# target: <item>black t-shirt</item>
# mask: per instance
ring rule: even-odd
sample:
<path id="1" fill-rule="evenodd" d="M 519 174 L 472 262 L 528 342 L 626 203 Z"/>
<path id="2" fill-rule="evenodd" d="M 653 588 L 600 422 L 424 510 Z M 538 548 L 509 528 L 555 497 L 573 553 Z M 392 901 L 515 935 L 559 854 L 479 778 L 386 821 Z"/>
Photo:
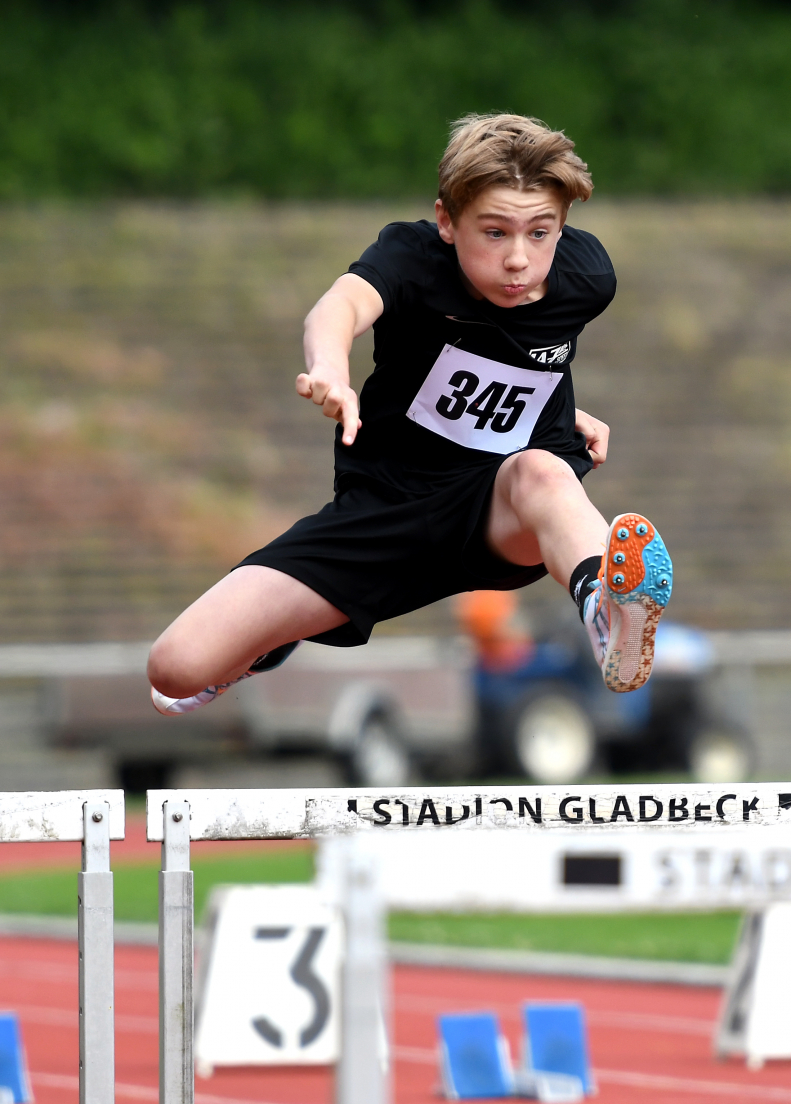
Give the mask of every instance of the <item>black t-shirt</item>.
<path id="1" fill-rule="evenodd" d="M 427 492 L 464 472 L 482 469 L 498 458 L 494 452 L 465 447 L 411 420 L 406 413 L 446 345 L 518 369 L 550 372 L 561 377 L 523 447 L 543 448 L 567 460 L 581 478 L 592 466 L 582 435 L 575 432 L 575 402 L 569 366 L 576 352 L 576 339 L 587 323 L 601 313 L 614 297 L 616 281 L 610 258 L 595 236 L 566 225 L 557 246 L 545 296 L 533 303 L 505 309 L 472 297 L 462 283 L 455 248 L 441 240 L 435 223 L 390 223 L 349 271 L 367 280 L 381 295 L 385 310 L 375 324 L 374 370 L 359 396 L 362 426 L 352 447 L 342 445 L 340 425 L 336 434 L 336 486 L 340 489 L 360 477 L 375 479 L 415 493 Z"/>

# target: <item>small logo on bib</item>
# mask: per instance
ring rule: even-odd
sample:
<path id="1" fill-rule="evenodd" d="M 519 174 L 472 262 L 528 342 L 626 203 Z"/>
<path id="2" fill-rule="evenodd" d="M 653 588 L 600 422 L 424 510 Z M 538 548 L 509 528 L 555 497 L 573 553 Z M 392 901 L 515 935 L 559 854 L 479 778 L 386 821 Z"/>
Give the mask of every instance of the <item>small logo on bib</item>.
<path id="1" fill-rule="evenodd" d="M 425 428 L 467 448 L 506 455 L 526 446 L 541 412 L 562 377 L 545 371 L 536 371 L 499 363 L 446 344 L 409 409 L 406 415 Z"/>
<path id="2" fill-rule="evenodd" d="M 529 355 L 539 363 L 550 365 L 559 365 L 566 362 L 571 352 L 571 343 L 567 342 L 560 345 L 549 347 L 533 349 L 529 349 Z"/>

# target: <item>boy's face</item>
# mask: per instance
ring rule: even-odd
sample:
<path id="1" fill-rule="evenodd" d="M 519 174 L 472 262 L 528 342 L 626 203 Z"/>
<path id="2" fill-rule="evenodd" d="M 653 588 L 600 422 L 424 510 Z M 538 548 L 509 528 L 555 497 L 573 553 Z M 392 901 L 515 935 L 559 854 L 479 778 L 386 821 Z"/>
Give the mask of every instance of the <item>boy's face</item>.
<path id="1" fill-rule="evenodd" d="M 513 307 L 538 300 L 545 294 L 548 276 L 567 213 L 558 195 L 550 189 L 520 192 L 506 186 L 497 185 L 483 190 L 452 223 L 439 199 L 435 205 L 439 234 L 446 243 L 455 245 L 459 263 L 469 291 L 477 297 L 483 297 L 499 307 Z"/>

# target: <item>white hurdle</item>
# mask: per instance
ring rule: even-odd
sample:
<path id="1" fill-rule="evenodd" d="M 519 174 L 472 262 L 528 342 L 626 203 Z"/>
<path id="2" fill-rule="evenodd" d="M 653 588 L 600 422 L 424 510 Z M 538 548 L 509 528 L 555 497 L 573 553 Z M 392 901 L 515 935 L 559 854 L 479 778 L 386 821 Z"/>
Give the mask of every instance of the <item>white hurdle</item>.
<path id="1" fill-rule="evenodd" d="M 159 1058 L 160 1104 L 192 1104 L 194 1097 L 193 1029 L 194 1025 L 193 990 L 194 957 L 193 952 L 194 912 L 193 875 L 190 869 L 190 805 L 182 799 L 163 802 L 161 810 L 162 867 L 159 878 Z"/>
<path id="2" fill-rule="evenodd" d="M 110 839 L 124 839 L 124 795 L 122 789 L 49 792 L 0 792 L 0 843 L 66 841 L 82 841 L 82 869 L 78 876 L 79 1066 L 79 1104 L 114 1104 L 114 965 L 113 942 L 113 878 L 110 868 Z"/>
<path id="3" fill-rule="evenodd" d="M 199 840 L 306 839 L 363 832 L 467 831 L 494 830 L 538 832 L 559 828 L 601 833 L 627 828 L 678 833 L 705 823 L 713 833 L 748 827 L 791 826 L 791 783 L 760 783 L 714 787 L 702 785 L 576 786 L 562 789 L 529 785 L 487 788 L 416 788 L 394 791 L 351 789 L 275 790 L 150 790 L 147 796 L 147 839 L 163 843 L 163 863 L 160 887 L 160 973 L 165 980 L 160 989 L 161 1104 L 193 1104 L 194 1076 L 192 1065 L 193 909 L 188 843 Z M 380 993 L 361 993 L 357 987 L 355 1008 L 344 1014 L 341 1066 L 336 1080 L 338 1104 L 386 1104 L 389 1090 L 386 1075 L 372 1054 L 373 1032 L 354 1035 L 364 1009 L 376 1007 Z M 378 985 L 376 966 L 365 968 L 363 953 L 359 977 Z M 347 930 L 348 944 L 351 948 L 357 933 Z M 364 1098 L 353 1086 L 366 1086 Z M 347 921 L 358 910 L 347 910 Z"/>
<path id="4" fill-rule="evenodd" d="M 378 871 L 373 857 L 354 845 L 354 837 L 345 841 L 353 846 L 345 847 L 339 889 L 345 929 L 345 951 L 342 974 L 341 1011 L 341 1052 L 336 1075 L 336 1099 L 339 1104 L 388 1104 L 391 1098 L 390 1067 L 387 1036 L 389 1013 L 386 954 L 385 915 L 379 887 Z"/>

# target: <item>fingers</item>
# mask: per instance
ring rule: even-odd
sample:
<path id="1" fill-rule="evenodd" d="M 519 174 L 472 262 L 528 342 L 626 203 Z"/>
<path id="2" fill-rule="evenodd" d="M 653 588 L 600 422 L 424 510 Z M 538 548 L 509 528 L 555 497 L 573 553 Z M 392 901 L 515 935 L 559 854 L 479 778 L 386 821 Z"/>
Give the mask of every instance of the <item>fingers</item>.
<path id="1" fill-rule="evenodd" d="M 342 441 L 344 445 L 351 445 L 354 441 L 358 431 L 362 424 L 358 415 L 357 403 L 356 401 L 345 404 L 342 420 L 343 428 L 343 434 Z"/>
<path id="2" fill-rule="evenodd" d="M 578 410 L 577 415 L 576 428 L 585 435 L 586 447 L 590 454 L 595 468 L 601 466 L 607 458 L 609 435 L 609 426 L 597 419 Z"/>
<path id="3" fill-rule="evenodd" d="M 301 373 L 297 376 L 296 383 L 296 390 L 299 395 L 306 398 L 311 398 L 313 391 L 313 384 L 310 376 L 306 373 Z"/>
<path id="4" fill-rule="evenodd" d="M 592 441 L 588 443 L 588 450 L 592 460 L 594 469 L 595 469 L 602 465 L 606 460 L 606 450 L 602 452 L 596 447 L 599 442 Z"/>
<path id="5" fill-rule="evenodd" d="M 593 444 L 597 451 L 601 456 L 601 462 L 605 461 L 607 454 L 610 431 L 608 426 L 604 422 L 596 421 L 594 424 L 595 431 Z"/>
<path id="6" fill-rule="evenodd" d="M 350 445 L 354 442 L 360 424 L 357 398 L 353 390 L 347 387 L 337 387 L 329 390 L 323 404 L 323 412 L 325 416 L 332 418 L 342 424 L 343 428 L 342 440 L 344 445 Z"/>
<path id="7" fill-rule="evenodd" d="M 299 395 L 312 400 L 315 405 L 323 406 L 325 415 L 335 418 L 340 408 L 342 397 L 342 386 L 337 384 L 327 382 L 306 373 L 300 373 L 296 380 L 296 389 Z"/>
<path id="8" fill-rule="evenodd" d="M 314 387 L 314 394 L 313 401 L 322 407 L 323 414 L 328 417 L 340 422 L 344 421 L 344 413 L 350 397 L 353 393 L 350 388 L 335 385 L 328 388 L 322 389 Z"/>
<path id="9" fill-rule="evenodd" d="M 296 391 L 303 397 L 311 399 L 314 404 L 322 407 L 323 415 L 343 424 L 343 444 L 348 445 L 352 444 L 361 425 L 357 397 L 354 391 L 348 386 L 337 383 L 329 384 L 303 373 L 296 378 Z"/>
<path id="10" fill-rule="evenodd" d="M 598 467 L 606 461 L 608 452 L 609 428 L 601 422 L 597 426 L 597 432 L 592 441 L 589 449 L 594 460 L 595 467 Z"/>
<path id="11" fill-rule="evenodd" d="M 594 464 L 594 469 L 600 466 L 606 461 L 607 455 L 607 436 L 602 437 L 597 434 L 594 434 L 585 442 Z"/>

